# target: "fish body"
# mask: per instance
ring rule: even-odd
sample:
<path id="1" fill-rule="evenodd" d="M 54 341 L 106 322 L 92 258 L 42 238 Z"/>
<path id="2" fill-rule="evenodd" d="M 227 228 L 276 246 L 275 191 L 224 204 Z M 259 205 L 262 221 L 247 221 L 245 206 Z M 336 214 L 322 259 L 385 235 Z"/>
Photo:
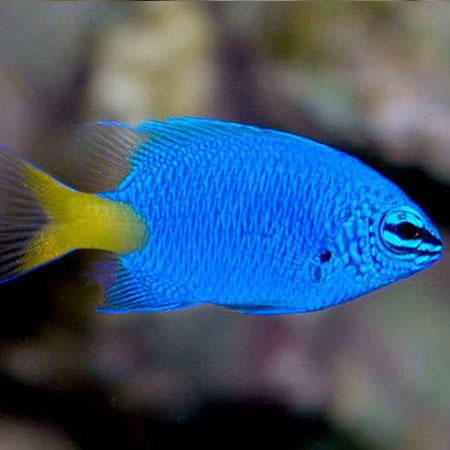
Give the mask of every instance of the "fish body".
<path id="1" fill-rule="evenodd" d="M 114 231 L 97 231 L 108 244 L 96 245 L 95 231 L 89 241 L 67 247 L 102 248 L 114 252 L 118 255 L 96 269 L 104 288 L 105 302 L 99 309 L 106 312 L 122 312 L 140 310 L 168 310 L 204 303 L 212 303 L 246 312 L 269 314 L 307 312 L 340 304 L 428 267 L 441 256 L 442 240 L 436 228 L 423 210 L 394 184 L 356 158 L 326 146 L 292 134 L 206 119 L 180 118 L 162 122 L 150 121 L 134 127 L 109 122 L 97 124 L 88 138 L 92 154 L 101 168 L 107 163 L 116 168 L 103 175 L 116 180 L 115 188 L 91 196 L 84 204 L 99 202 L 103 209 L 102 224 L 112 222 Z M 86 228 L 90 229 L 92 210 L 99 214 L 97 206 L 84 213 Z"/>

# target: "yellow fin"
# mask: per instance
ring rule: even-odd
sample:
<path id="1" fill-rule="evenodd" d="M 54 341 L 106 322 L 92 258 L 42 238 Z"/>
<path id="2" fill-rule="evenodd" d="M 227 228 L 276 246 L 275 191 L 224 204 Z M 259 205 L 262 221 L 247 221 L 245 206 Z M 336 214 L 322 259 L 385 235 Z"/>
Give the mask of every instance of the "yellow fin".
<path id="1" fill-rule="evenodd" d="M 78 248 L 93 248 L 124 254 L 137 250 L 143 246 L 146 240 L 147 233 L 144 220 L 138 215 L 130 205 L 105 198 L 97 195 L 76 191 L 66 186 L 9 152 L 2 151 L 0 157 L 0 174 L 6 175 L 0 184 L 6 185 L 11 193 L 11 197 L 5 196 L 4 187 L 0 185 L 0 214 L 2 221 L 0 225 L 0 281 L 5 281 L 35 268 Z"/>

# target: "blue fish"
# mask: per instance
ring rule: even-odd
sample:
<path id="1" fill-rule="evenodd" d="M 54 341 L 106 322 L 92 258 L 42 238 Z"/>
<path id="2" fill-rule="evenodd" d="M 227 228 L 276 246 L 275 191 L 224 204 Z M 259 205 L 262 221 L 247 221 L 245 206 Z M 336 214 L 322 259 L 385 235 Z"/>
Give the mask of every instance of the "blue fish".
<path id="1" fill-rule="evenodd" d="M 5 282 L 80 248 L 103 249 L 108 257 L 93 270 L 103 288 L 105 301 L 98 311 L 114 312 L 171 310 L 206 303 L 211 303 L 249 313 L 264 314 L 299 313 L 322 309 L 343 303 L 424 269 L 440 258 L 443 248 L 441 236 L 425 212 L 393 183 L 352 156 L 296 135 L 233 123 L 201 118 L 171 118 L 164 121 L 147 121 L 135 127 L 113 122 L 98 122 L 86 130 L 85 160 L 95 184 L 101 183 L 101 192 L 91 193 L 77 191 L 59 182 L 9 151 L 0 151 L 0 281 Z"/>

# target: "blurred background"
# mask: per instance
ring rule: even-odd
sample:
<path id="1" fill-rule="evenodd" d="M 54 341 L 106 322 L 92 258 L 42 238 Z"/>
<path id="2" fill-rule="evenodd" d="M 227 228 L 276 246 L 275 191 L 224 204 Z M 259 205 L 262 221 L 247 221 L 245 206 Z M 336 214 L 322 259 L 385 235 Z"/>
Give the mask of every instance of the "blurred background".
<path id="1" fill-rule="evenodd" d="M 100 288 L 88 283 L 83 275 L 95 254 L 80 251 L 0 288 L 0 449 L 156 449 L 192 445 L 202 448 L 233 444 L 234 448 L 329 449 L 357 449 L 430 450 L 450 448 L 450 263 L 448 254 L 431 269 L 344 306 L 311 314 L 269 317 L 245 315 L 209 305 L 167 313 L 97 314 L 93 310 L 100 301 Z M 103 2 L 1 3 L 0 13 L 0 142 L 75 187 L 80 172 L 73 170 L 74 149 L 69 136 L 78 123 L 95 120 L 120 120 L 134 125 L 147 117 L 158 118 L 177 115 L 196 115 L 236 121 L 298 133 L 352 153 L 394 180 L 431 215 L 448 244 L 450 183 L 450 4 L 443 2 L 287 2 Z"/>

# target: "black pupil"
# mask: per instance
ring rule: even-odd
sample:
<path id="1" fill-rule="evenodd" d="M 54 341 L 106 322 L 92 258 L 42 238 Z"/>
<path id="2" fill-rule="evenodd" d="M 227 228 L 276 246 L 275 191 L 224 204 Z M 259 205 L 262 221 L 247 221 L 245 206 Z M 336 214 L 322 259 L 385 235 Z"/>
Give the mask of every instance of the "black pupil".
<path id="1" fill-rule="evenodd" d="M 419 234 L 419 229 L 414 225 L 408 222 L 402 222 L 397 226 L 395 227 L 395 231 L 398 235 L 404 239 L 408 240 L 417 238 Z"/>

